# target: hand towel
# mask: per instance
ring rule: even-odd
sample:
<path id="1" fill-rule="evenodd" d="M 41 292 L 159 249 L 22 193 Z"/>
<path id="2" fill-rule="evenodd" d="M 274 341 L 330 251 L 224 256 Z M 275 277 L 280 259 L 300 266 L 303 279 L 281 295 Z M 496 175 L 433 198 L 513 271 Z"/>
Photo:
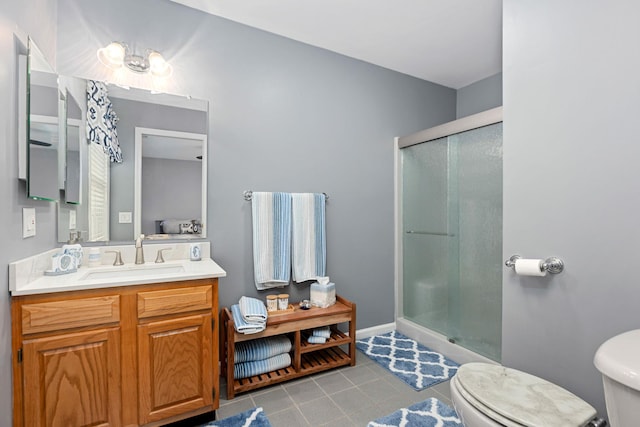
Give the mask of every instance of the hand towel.
<path id="1" fill-rule="evenodd" d="M 294 193 L 292 197 L 292 254 L 293 276 L 294 281 L 299 282 L 314 280 L 318 277 L 325 276 L 326 264 L 325 199 L 325 195 L 321 193 Z"/>
<path id="2" fill-rule="evenodd" d="M 239 306 L 241 314 L 244 320 L 248 323 L 262 323 L 266 322 L 267 318 L 267 312 L 266 308 L 264 304 L 261 300 L 254 298 L 242 296 L 239 301 Z"/>
<path id="3" fill-rule="evenodd" d="M 269 372 L 287 367 L 291 365 L 291 356 L 287 353 L 283 353 L 267 359 L 238 363 L 234 363 L 234 378 L 236 379 L 245 378 Z"/>
<path id="4" fill-rule="evenodd" d="M 331 336 L 330 326 L 325 326 L 327 327 L 317 328 L 312 330 L 312 336 L 327 338 Z"/>
<path id="5" fill-rule="evenodd" d="M 235 344 L 234 355 L 234 362 L 239 363 L 267 359 L 280 354 L 289 353 L 292 347 L 291 341 L 289 339 L 285 334 L 271 337 L 239 342 Z"/>
<path id="6" fill-rule="evenodd" d="M 308 337 L 307 342 L 311 344 L 324 344 L 328 338 L 317 336 L 312 335 Z"/>
<path id="7" fill-rule="evenodd" d="M 260 290 L 277 287 L 283 287 L 289 284 L 291 268 L 291 193 L 252 192 L 253 245 L 254 273 L 256 288 Z"/>
<path id="8" fill-rule="evenodd" d="M 246 322 L 242 316 L 240 309 L 239 304 L 235 304 L 231 306 L 231 310 L 234 323 L 234 327 L 238 333 L 251 334 L 261 332 L 265 329 L 266 325 L 265 323 L 250 323 Z"/>

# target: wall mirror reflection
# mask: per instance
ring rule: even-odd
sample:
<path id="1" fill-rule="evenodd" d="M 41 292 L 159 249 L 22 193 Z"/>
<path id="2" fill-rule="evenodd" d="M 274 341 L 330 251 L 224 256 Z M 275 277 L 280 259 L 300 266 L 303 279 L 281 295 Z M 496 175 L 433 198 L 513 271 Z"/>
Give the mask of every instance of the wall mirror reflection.
<path id="1" fill-rule="evenodd" d="M 136 158 L 135 181 L 136 200 L 134 228 L 134 235 L 144 234 L 148 238 L 192 238 L 205 236 L 203 224 L 206 217 L 206 150 L 207 138 L 205 134 L 170 131 L 159 129 L 135 128 L 135 153 Z"/>
<path id="2" fill-rule="evenodd" d="M 80 148 L 83 137 L 81 130 L 84 130 L 82 124 L 82 113 L 78 102 L 72 93 L 68 93 L 67 97 L 66 114 L 66 138 L 65 179 L 64 190 L 66 203 L 81 204 L 81 167 Z"/>
<path id="3" fill-rule="evenodd" d="M 80 129 L 80 205 L 58 203 L 58 240 L 63 243 L 80 233 L 80 242 L 129 242 L 142 233 L 152 238 L 189 239 L 206 237 L 206 181 L 208 114 L 208 101 L 167 94 L 157 94 L 144 90 L 107 84 L 108 98 L 117 117 L 117 136 L 122 154 L 122 163 L 112 162 L 99 144 L 88 143 L 84 122 Z M 141 150 L 137 149 L 136 128 L 154 130 L 140 140 Z M 178 224 L 193 224 L 174 227 L 160 228 L 155 221 L 176 220 Z M 87 111 L 87 101 L 78 103 L 84 119 Z M 189 210 L 176 213 L 170 209 L 180 204 Z M 176 152 L 194 159 L 175 159 Z M 173 162 L 169 168 L 158 168 L 157 164 Z M 198 149 L 202 158 L 192 154 Z M 152 142 L 141 142 L 150 138 Z M 195 226 L 198 232 L 193 232 Z"/>
<path id="4" fill-rule="evenodd" d="M 28 114 L 26 154 L 27 164 L 27 194 L 30 198 L 55 201 L 59 199 L 60 191 L 63 184 L 60 165 L 64 154 L 61 149 L 65 144 L 66 127 L 60 125 L 61 120 L 65 113 L 65 96 L 58 88 L 58 77 L 34 42 L 30 38 L 28 42 L 27 83 L 27 108 Z"/>

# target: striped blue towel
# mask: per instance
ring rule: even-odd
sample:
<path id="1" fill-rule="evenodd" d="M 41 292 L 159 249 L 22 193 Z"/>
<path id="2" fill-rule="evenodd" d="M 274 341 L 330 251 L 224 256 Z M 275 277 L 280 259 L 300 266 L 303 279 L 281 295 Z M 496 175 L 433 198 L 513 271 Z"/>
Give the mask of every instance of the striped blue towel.
<path id="1" fill-rule="evenodd" d="M 260 290 L 277 287 L 283 287 L 289 284 L 291 269 L 291 193 L 252 192 L 253 245 L 254 273 L 256 288 Z"/>
<path id="2" fill-rule="evenodd" d="M 326 327 L 317 328 L 312 330 L 312 336 L 327 338 L 331 336 L 330 326 L 326 326 Z"/>
<path id="3" fill-rule="evenodd" d="M 271 337 L 240 342 L 235 345 L 234 358 L 234 362 L 237 363 L 260 360 L 267 359 L 276 355 L 290 352 L 292 345 L 290 340 L 284 335 L 279 335 Z"/>
<path id="4" fill-rule="evenodd" d="M 292 253 L 293 281 L 302 282 L 325 276 L 326 264 L 325 195 L 320 193 L 297 193 L 292 195 L 292 222 L 293 226 L 292 237 Z"/>
<path id="5" fill-rule="evenodd" d="M 284 368 L 291 365 L 291 356 L 287 353 L 283 353 L 267 359 L 238 363 L 234 364 L 234 378 L 236 379 L 245 378 Z"/>
<path id="6" fill-rule="evenodd" d="M 322 344 L 326 343 L 327 338 L 326 337 L 322 337 L 312 335 L 308 337 L 307 342 L 311 344 Z"/>
<path id="7" fill-rule="evenodd" d="M 262 323 L 266 322 L 267 318 L 267 312 L 266 308 L 264 304 L 261 300 L 254 298 L 242 296 L 239 301 L 239 306 L 241 314 L 244 320 L 248 323 Z"/>
<path id="8" fill-rule="evenodd" d="M 263 323 L 249 323 L 245 321 L 241 314 L 239 304 L 235 304 L 231 306 L 232 315 L 234 323 L 234 327 L 238 333 L 251 334 L 260 332 L 264 330 L 267 324 Z"/>

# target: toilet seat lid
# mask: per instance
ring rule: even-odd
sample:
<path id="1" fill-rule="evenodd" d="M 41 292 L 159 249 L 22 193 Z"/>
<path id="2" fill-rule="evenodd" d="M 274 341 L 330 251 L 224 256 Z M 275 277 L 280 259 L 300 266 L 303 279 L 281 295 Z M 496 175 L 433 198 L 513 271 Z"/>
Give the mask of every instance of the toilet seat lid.
<path id="1" fill-rule="evenodd" d="M 518 424 L 531 427 L 552 427 L 583 426 L 596 415 L 595 409 L 584 401 L 568 391 L 545 380 L 517 370 L 486 363 L 467 363 L 458 369 L 456 376 L 459 385 L 479 403 L 470 402 L 475 408 L 493 419 L 487 408 Z"/>

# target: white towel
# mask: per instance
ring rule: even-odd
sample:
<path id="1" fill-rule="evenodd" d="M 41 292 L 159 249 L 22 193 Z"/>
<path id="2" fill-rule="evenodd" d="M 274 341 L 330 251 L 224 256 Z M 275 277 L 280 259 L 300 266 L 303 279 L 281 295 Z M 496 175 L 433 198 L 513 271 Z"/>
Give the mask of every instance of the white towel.
<path id="1" fill-rule="evenodd" d="M 326 339 L 330 338 L 331 334 L 330 328 L 331 327 L 327 326 L 325 327 L 317 328 L 312 330 L 312 336 L 318 337 L 322 337 Z"/>
<path id="2" fill-rule="evenodd" d="M 252 192 L 252 201 L 253 243 L 254 273 L 256 288 L 260 290 L 277 287 L 283 287 L 289 284 L 291 268 L 291 193 Z"/>
<path id="3" fill-rule="evenodd" d="M 318 277 L 325 276 L 326 266 L 326 241 L 325 218 L 325 195 L 320 193 L 297 193 L 292 195 L 292 222 L 293 226 L 292 237 L 292 253 L 293 281 L 300 282 L 314 280 Z"/>
<path id="4" fill-rule="evenodd" d="M 238 333 L 250 334 L 257 333 L 264 331 L 266 327 L 266 323 L 252 323 L 246 322 L 242 316 L 238 303 L 231 306 L 231 310 L 234 323 L 234 327 Z"/>
<path id="5" fill-rule="evenodd" d="M 265 323 L 267 319 L 267 311 L 265 305 L 260 299 L 242 296 L 239 301 L 239 306 L 241 314 L 244 320 L 248 323 Z"/>

